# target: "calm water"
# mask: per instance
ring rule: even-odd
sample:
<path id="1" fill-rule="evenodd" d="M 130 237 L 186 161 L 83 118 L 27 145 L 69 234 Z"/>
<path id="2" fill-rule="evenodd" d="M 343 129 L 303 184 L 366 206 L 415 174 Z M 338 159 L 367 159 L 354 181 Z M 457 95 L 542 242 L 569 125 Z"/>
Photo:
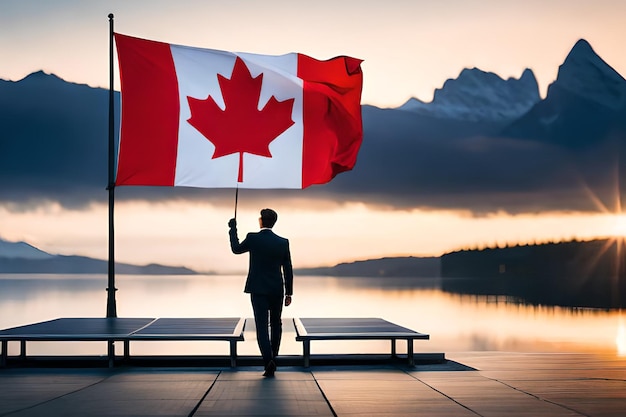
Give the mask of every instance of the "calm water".
<path id="1" fill-rule="evenodd" d="M 612 311 L 532 306 L 510 302 L 502 297 L 481 297 L 453 294 L 441 291 L 438 280 L 311 277 L 296 277 L 293 304 L 284 310 L 283 317 L 379 317 L 430 335 L 432 340 L 415 342 L 415 352 L 485 351 L 566 352 L 593 351 L 626 355 L 626 311 Z M 116 277 L 118 317 L 252 317 L 249 297 L 242 292 L 244 281 L 243 276 L 149 276 L 120 275 Z M 0 329 L 63 317 L 105 317 L 107 276 L 0 275 Z M 228 354 L 227 342 L 138 342 L 131 345 L 132 354 Z M 102 342 L 80 343 L 28 343 L 28 354 L 104 354 L 106 348 Z M 377 353 L 389 351 L 389 342 L 329 342 L 312 343 L 312 353 Z M 302 345 L 294 340 L 293 330 L 287 327 L 281 354 L 302 354 Z M 239 354 L 259 354 L 253 331 L 246 331 L 246 341 L 238 345 Z M 9 347 L 9 354 L 16 354 L 18 346 L 12 342 Z"/>

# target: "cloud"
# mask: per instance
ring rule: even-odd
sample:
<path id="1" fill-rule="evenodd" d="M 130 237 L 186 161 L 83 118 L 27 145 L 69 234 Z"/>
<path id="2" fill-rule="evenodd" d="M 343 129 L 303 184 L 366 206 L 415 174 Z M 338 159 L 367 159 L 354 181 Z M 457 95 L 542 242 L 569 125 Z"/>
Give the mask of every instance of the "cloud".
<path id="1" fill-rule="evenodd" d="M 477 212 L 492 212 L 501 210 L 511 212 L 554 210 L 596 210 L 588 194 L 589 190 L 608 202 L 615 195 L 616 175 L 620 162 L 616 157 L 623 146 L 620 140 L 600 142 L 592 147 L 576 150 L 536 140 L 508 138 L 501 136 L 502 126 L 429 119 L 413 114 L 373 108 L 364 108 L 365 139 L 355 170 L 337 177 L 327 188 L 327 192 L 346 198 L 355 198 L 372 203 L 397 207 L 465 208 Z"/>

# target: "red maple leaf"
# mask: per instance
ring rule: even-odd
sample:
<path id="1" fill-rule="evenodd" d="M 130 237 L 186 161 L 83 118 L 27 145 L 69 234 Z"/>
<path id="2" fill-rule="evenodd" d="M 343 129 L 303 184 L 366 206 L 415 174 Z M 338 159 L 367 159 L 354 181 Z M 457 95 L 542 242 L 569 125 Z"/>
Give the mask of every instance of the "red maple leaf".
<path id="1" fill-rule="evenodd" d="M 192 117 L 186 120 L 211 142 L 215 147 L 212 159 L 239 152 L 239 169 L 238 182 L 243 182 L 243 152 L 266 157 L 272 157 L 268 145 L 294 123 L 291 116 L 294 98 L 279 102 L 273 95 L 262 109 L 258 111 L 258 105 L 263 77 L 262 73 L 253 79 L 244 61 L 237 57 L 230 80 L 218 73 L 218 79 L 225 105 L 225 110 L 221 110 L 210 95 L 204 100 L 187 97 Z"/>

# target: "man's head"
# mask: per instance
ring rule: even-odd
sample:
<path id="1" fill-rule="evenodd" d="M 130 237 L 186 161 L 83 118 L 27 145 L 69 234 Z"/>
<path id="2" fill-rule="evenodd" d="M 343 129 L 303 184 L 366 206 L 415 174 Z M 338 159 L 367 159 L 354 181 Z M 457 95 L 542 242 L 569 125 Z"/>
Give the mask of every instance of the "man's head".
<path id="1" fill-rule="evenodd" d="M 276 222 L 277 220 L 277 214 L 274 210 L 267 208 L 260 210 L 261 218 L 260 216 L 260 221 L 261 227 L 268 228 L 272 228 Z"/>

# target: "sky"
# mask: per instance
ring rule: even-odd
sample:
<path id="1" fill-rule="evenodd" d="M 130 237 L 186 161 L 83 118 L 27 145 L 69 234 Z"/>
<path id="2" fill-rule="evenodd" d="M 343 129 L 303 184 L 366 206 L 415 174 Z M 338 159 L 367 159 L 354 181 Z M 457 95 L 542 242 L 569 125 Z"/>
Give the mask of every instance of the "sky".
<path id="1" fill-rule="evenodd" d="M 99 87 L 108 87 L 108 13 L 115 14 L 115 30 L 120 33 L 172 43 L 233 51 L 272 54 L 298 52 L 322 59 L 344 54 L 362 59 L 364 74 L 363 103 L 384 107 L 397 107 L 413 96 L 429 102 L 436 88 L 440 88 L 446 79 L 456 78 L 462 69 L 475 67 L 496 73 L 504 78 L 520 77 L 524 68 L 531 68 L 536 74 L 542 94 L 555 78 L 559 66 L 576 41 L 584 37 L 603 58 L 622 74 L 626 73 L 626 56 L 622 53 L 626 30 L 622 19 L 626 12 L 626 3 L 615 0 L 552 0 L 548 1 L 468 0 L 391 0 L 383 3 L 373 0 L 318 1 L 314 2 L 279 0 L 258 1 L 252 0 L 182 0 L 175 2 L 167 0 L 100 1 L 90 0 L 0 0 L 0 79 L 18 80 L 36 70 L 43 69 L 67 80 Z"/>
<path id="2" fill-rule="evenodd" d="M 37 70 L 53 73 L 67 81 L 108 88 L 109 13 L 114 13 L 116 32 L 172 43 L 225 50 L 269 54 L 299 52 L 321 59 L 346 54 L 363 60 L 364 83 L 362 103 L 382 107 L 398 107 L 412 96 L 428 102 L 447 79 L 456 78 L 462 69 L 475 67 L 498 74 L 501 78 L 520 77 L 525 68 L 533 69 L 543 97 L 560 66 L 577 39 L 585 38 L 605 61 L 621 74 L 626 74 L 626 54 L 622 53 L 626 37 L 626 2 L 567 0 L 491 1 L 443 0 L 439 1 L 399 0 L 380 1 L 358 0 L 305 2 L 276 0 L 178 1 L 0 0 L 0 79 L 16 81 Z M 437 255 L 460 248 L 523 242 L 537 242 L 623 233 L 622 217 L 605 214 L 614 207 L 598 208 L 598 212 L 496 213 L 478 216 L 465 210 L 418 207 L 372 207 L 357 201 L 324 201 L 312 206 L 286 201 L 267 202 L 280 213 L 276 232 L 290 238 L 295 266 L 331 265 L 339 262 L 386 256 Z M 214 204 L 209 197 L 206 201 L 135 202 L 119 203 L 116 209 L 116 259 L 123 262 L 180 264 L 203 271 L 245 270 L 248 259 L 229 254 L 226 223 L 232 215 L 232 207 Z M 98 204 L 80 208 L 66 208 L 50 202 L 23 212 L 5 204 L 0 207 L 0 237 L 9 240 L 24 240 L 52 253 L 76 254 L 106 258 L 107 224 L 106 207 Z M 259 200 L 246 201 L 244 192 L 239 213 L 241 236 L 257 228 Z"/>

